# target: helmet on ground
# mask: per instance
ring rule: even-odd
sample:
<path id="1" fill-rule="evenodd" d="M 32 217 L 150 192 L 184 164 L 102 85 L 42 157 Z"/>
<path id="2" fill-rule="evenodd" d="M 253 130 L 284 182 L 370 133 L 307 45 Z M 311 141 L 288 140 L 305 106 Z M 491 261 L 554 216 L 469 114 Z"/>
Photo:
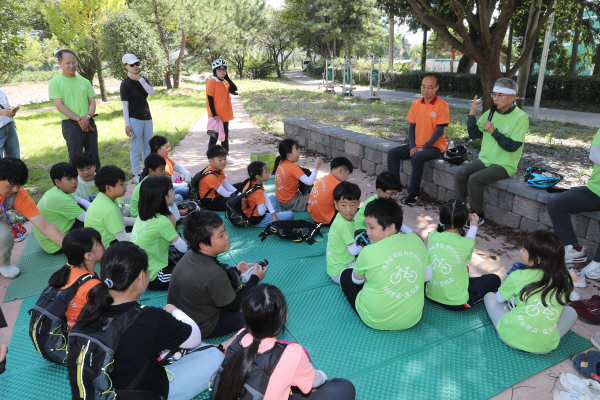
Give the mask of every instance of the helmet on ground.
<path id="1" fill-rule="evenodd" d="M 442 157 L 446 161 L 453 165 L 459 165 L 470 158 L 470 154 L 466 147 L 459 145 L 459 146 L 452 148 L 446 150 Z"/>
<path id="2" fill-rule="evenodd" d="M 535 167 L 528 167 L 523 176 L 525 182 L 532 186 L 539 188 L 546 188 L 554 186 L 562 180 L 563 176 L 554 172 L 545 170 L 541 168 Z"/>
<path id="3" fill-rule="evenodd" d="M 212 68 L 213 70 L 221 66 L 227 67 L 227 64 L 225 60 L 219 58 L 212 62 Z"/>

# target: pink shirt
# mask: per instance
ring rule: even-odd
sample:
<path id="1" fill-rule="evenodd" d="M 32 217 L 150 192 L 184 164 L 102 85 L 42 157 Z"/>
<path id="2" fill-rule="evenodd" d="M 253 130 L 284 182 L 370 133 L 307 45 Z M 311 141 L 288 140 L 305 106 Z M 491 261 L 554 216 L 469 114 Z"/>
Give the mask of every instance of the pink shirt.
<path id="1" fill-rule="evenodd" d="M 310 392 L 315 376 L 315 371 L 310 362 L 302 347 L 296 343 L 292 343 L 287 345 L 270 379 L 265 395 L 264 400 L 288 400 L 290 395 L 290 390 L 292 386 L 298 387 L 302 392 L 306 394 Z M 262 340 L 258 352 L 263 353 L 271 349 L 275 344 L 276 338 L 267 338 Z M 253 338 L 251 334 L 247 333 L 241 340 L 241 346 L 248 347 L 252 342 Z"/>

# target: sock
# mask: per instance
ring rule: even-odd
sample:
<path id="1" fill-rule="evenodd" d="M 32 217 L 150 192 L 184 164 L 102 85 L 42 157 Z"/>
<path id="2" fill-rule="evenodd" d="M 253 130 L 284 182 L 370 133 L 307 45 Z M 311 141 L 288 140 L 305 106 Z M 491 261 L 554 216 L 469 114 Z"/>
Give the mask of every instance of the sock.
<path id="1" fill-rule="evenodd" d="M 577 245 L 573 245 L 573 249 L 577 251 L 578 252 L 582 251 L 582 247 L 580 245 L 576 244 Z"/>

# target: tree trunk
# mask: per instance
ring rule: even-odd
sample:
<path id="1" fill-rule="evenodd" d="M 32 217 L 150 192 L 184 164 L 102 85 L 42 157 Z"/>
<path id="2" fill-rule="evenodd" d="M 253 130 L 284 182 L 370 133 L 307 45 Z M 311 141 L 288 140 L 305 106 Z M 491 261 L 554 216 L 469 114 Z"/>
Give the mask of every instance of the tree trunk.
<path id="1" fill-rule="evenodd" d="M 533 47 L 531 53 L 527 55 L 525 61 L 519 71 L 517 83 L 518 84 L 517 97 L 516 103 L 519 108 L 523 108 L 531 65 L 532 65 Z M 535 1 L 532 1 L 530 7 L 528 20 L 526 29 L 525 38 L 528 34 L 532 29 L 536 29 L 539 19 L 540 7 L 536 7 Z M 525 41 L 522 48 L 524 48 L 528 45 Z M 532 39 L 537 41 L 538 37 Z"/>
<path id="2" fill-rule="evenodd" d="M 507 53 L 506 66 L 506 71 L 510 70 L 510 66 L 512 59 L 512 45 L 514 29 L 514 19 L 511 23 L 509 30 L 508 49 Z"/>
<path id="3" fill-rule="evenodd" d="M 172 89 L 171 81 L 169 48 L 168 50 L 167 40 L 161 25 L 161 20 L 159 16 L 157 3 L 154 0 L 154 12 L 156 20 L 156 24 L 160 39 L 161 44 L 165 53 L 166 57 L 167 64 L 166 65 L 164 77 L 165 83 L 167 89 Z"/>
<path id="4" fill-rule="evenodd" d="M 181 75 L 180 70 L 180 66 L 185 54 L 186 34 L 182 30 L 181 35 L 181 37 L 180 52 L 177 59 L 176 59 L 174 67 L 175 67 L 175 70 L 173 78 L 173 86 L 176 90 L 179 86 L 180 76 Z"/>
<path id="5" fill-rule="evenodd" d="M 571 54 L 569 70 L 569 75 L 577 75 L 577 68 L 578 50 L 580 38 L 581 28 L 582 23 L 583 19 L 584 9 L 585 9 L 583 1 L 580 1 L 580 7 L 576 24 L 573 38 Z"/>
<path id="6" fill-rule="evenodd" d="M 450 68 L 450 72 L 453 73 L 454 71 L 454 64 L 456 56 L 456 48 L 455 50 L 452 46 L 451 51 L 451 55 Z"/>
<path id="7" fill-rule="evenodd" d="M 482 97 L 483 102 L 482 107 L 483 111 L 490 109 L 493 104 L 492 94 L 495 81 L 503 76 L 498 62 L 490 61 L 483 62 L 477 65 L 480 69 L 482 84 L 482 88 L 483 92 Z"/>
<path id="8" fill-rule="evenodd" d="M 336 58 L 338 56 L 336 46 L 336 38 L 333 38 L 333 58 Z"/>
<path id="9" fill-rule="evenodd" d="M 473 63 L 470 57 L 463 55 L 461 59 L 460 58 L 459 63 L 457 67 L 457 73 L 469 73 Z"/>
<path id="10" fill-rule="evenodd" d="M 77 72 L 83 77 L 93 83 L 93 79 L 96 73 L 96 64 L 90 56 L 86 54 L 80 53 L 77 57 Z"/>
<path id="11" fill-rule="evenodd" d="M 389 16 L 389 27 L 388 50 L 388 66 L 387 70 L 388 72 L 393 71 L 394 51 L 394 17 L 391 13 Z"/>
<path id="12" fill-rule="evenodd" d="M 421 71 L 425 72 L 426 68 L 427 50 L 427 33 L 428 29 L 424 24 L 423 27 L 423 41 L 422 48 L 421 67 Z"/>
<path id="13" fill-rule="evenodd" d="M 99 50 L 93 44 L 92 50 L 93 58 L 96 65 L 97 72 L 98 76 L 101 98 L 104 103 L 108 101 L 107 95 L 104 78 L 102 68 L 102 62 L 99 56 Z"/>
<path id="14" fill-rule="evenodd" d="M 277 52 L 276 51 L 272 51 L 272 55 L 276 68 L 277 77 L 280 78 L 281 78 L 280 66 L 279 65 L 279 59 L 278 61 L 279 56 Z"/>
<path id="15" fill-rule="evenodd" d="M 600 74 L 600 43 L 596 48 L 595 62 L 594 69 L 592 74 L 595 75 L 596 75 Z"/>
<path id="16" fill-rule="evenodd" d="M 349 46 L 347 40 L 344 44 L 345 48 L 345 58 L 350 58 L 349 53 Z"/>

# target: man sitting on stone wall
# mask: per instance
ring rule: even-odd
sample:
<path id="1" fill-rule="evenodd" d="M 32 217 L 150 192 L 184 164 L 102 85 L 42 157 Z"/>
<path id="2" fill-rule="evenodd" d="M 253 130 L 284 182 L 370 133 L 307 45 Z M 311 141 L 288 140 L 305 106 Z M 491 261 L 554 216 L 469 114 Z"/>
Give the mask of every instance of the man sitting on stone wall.
<path id="1" fill-rule="evenodd" d="M 449 123 L 449 107 L 445 101 L 437 97 L 436 93 L 439 88 L 437 76 L 428 73 L 422 80 L 421 91 L 423 98 L 413 102 L 407 118 L 409 122 L 409 144 L 396 147 L 388 151 L 388 171 L 399 175 L 400 160 L 412 159 L 412 170 L 408 196 L 403 203 L 409 205 L 415 205 L 419 201 L 422 176 L 425 162 L 434 159 L 440 158 L 441 154 L 446 150 L 447 142 L 445 138 L 445 128 Z"/>
<path id="2" fill-rule="evenodd" d="M 477 107 L 482 103 L 475 95 L 467 120 L 468 135 L 472 139 L 482 139 L 481 148 L 478 159 L 467 164 L 455 173 L 455 198 L 466 202 L 468 193 L 471 212 L 478 213 L 480 227 L 484 222 L 483 196 L 484 186 L 500 180 L 508 178 L 515 173 L 522 154 L 525 135 L 529 127 L 529 119 L 525 112 L 516 107 L 514 101 L 517 89 L 517 83 L 509 78 L 500 78 L 495 82 L 492 95 L 496 110 L 489 119 L 491 110 L 486 111 L 477 121 L 474 115 Z"/>

